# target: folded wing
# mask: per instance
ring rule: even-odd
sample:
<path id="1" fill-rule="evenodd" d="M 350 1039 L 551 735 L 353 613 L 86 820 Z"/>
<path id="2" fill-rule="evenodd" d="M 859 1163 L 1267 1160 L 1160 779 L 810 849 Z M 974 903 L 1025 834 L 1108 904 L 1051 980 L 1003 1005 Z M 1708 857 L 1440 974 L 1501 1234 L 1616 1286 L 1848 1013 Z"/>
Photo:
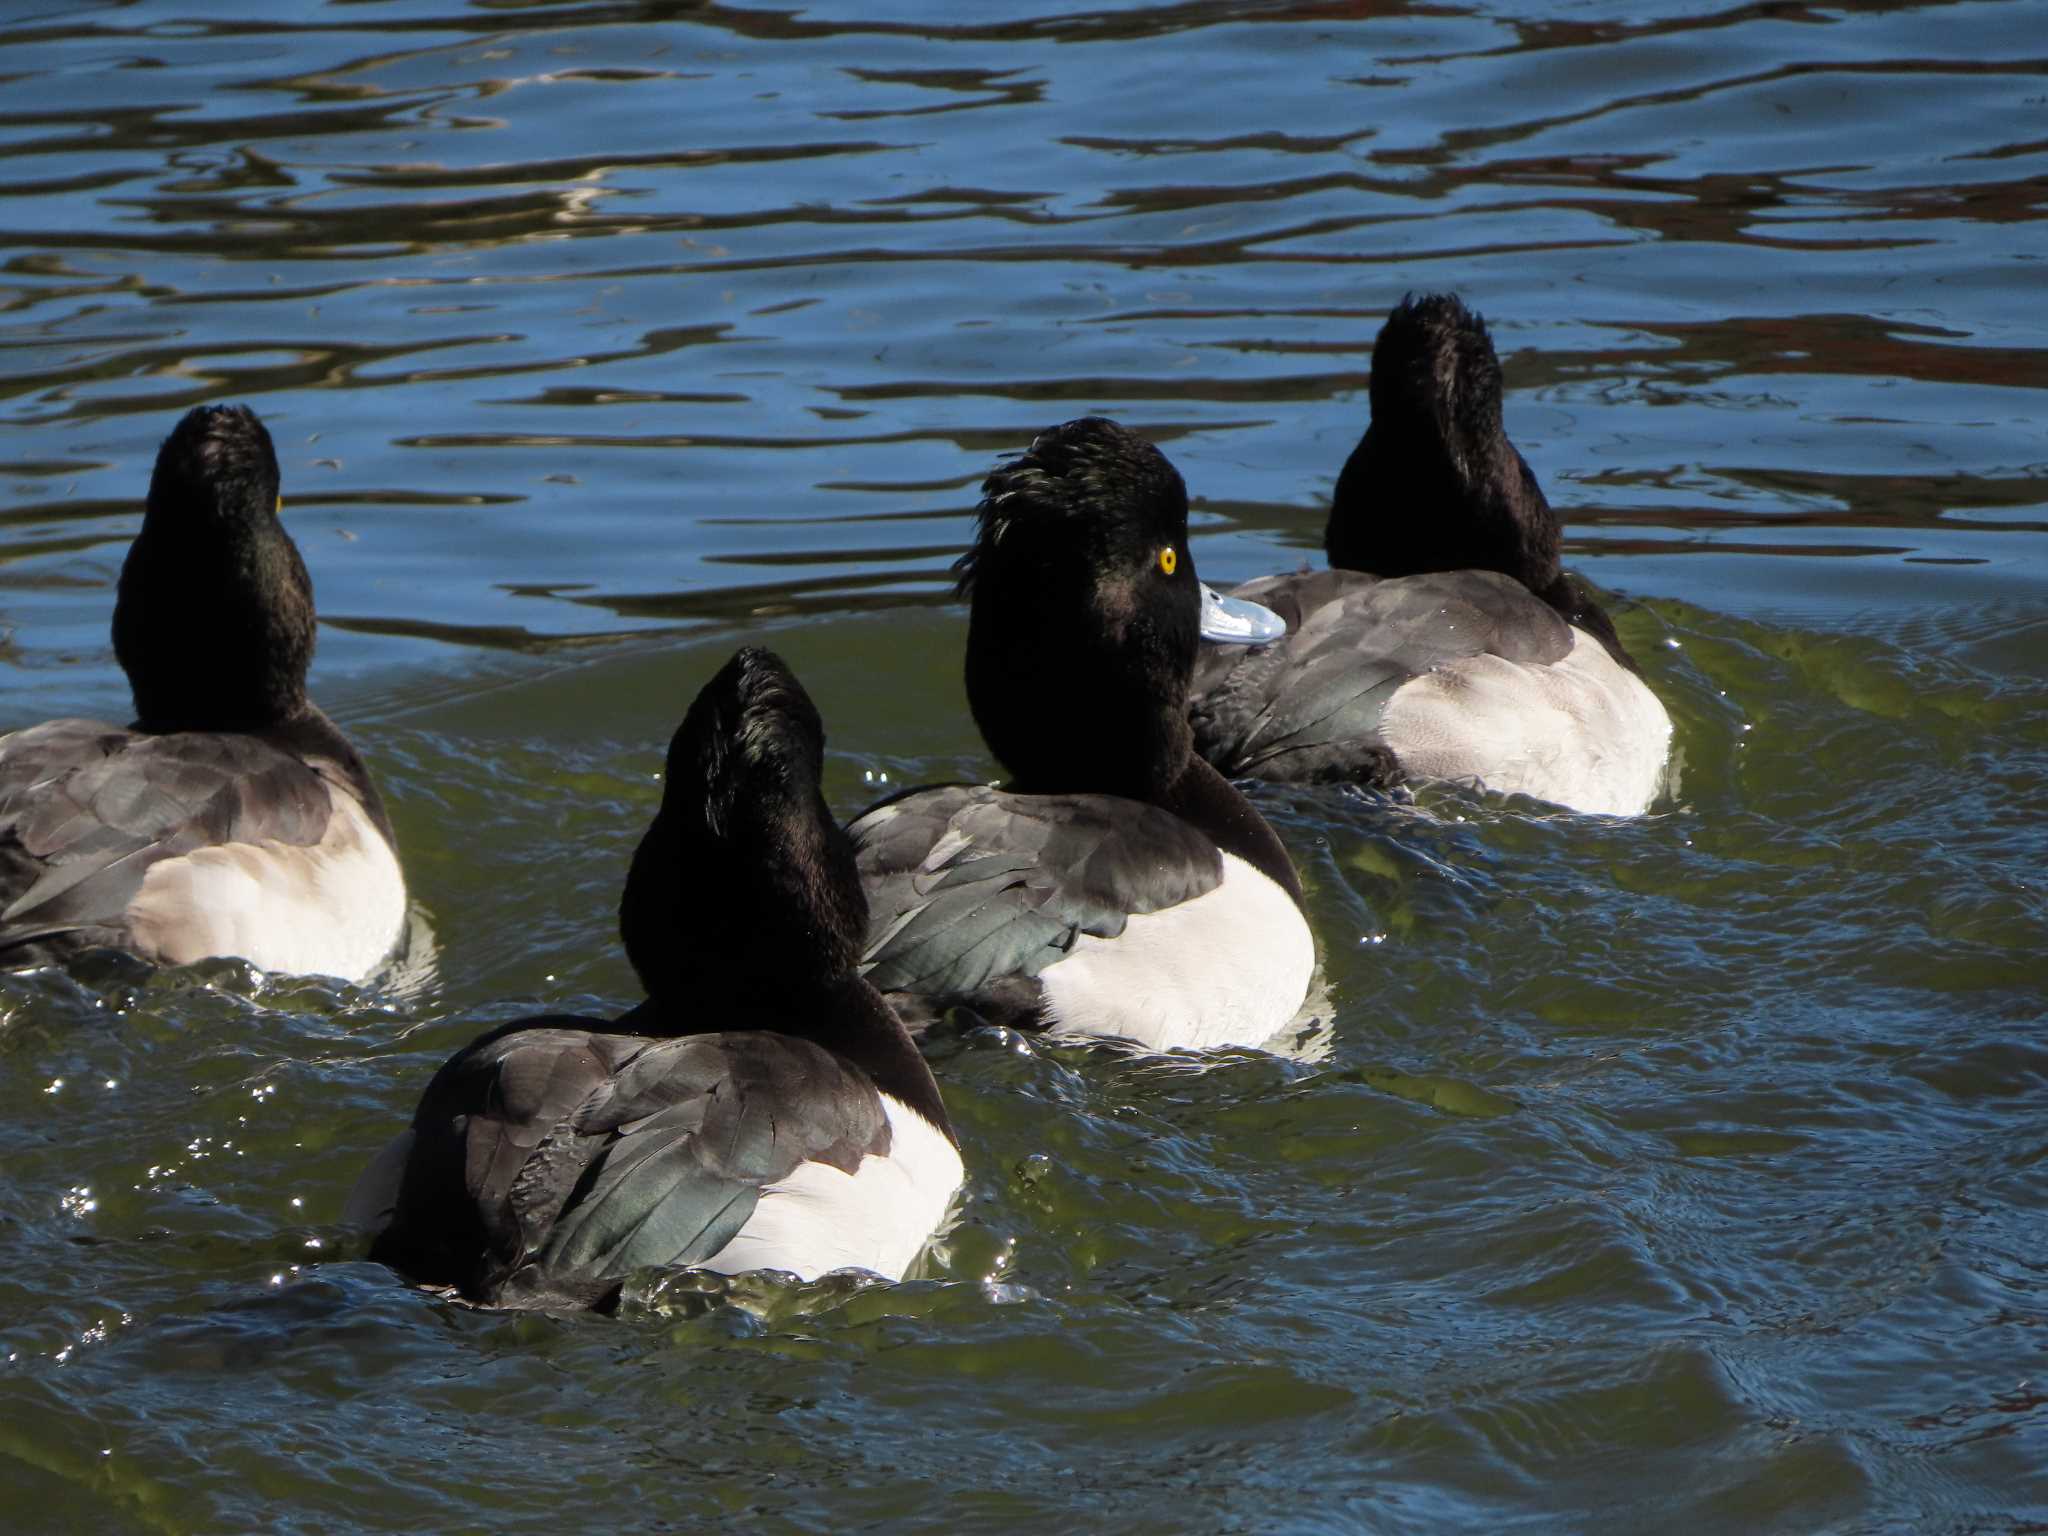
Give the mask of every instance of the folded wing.
<path id="1" fill-rule="evenodd" d="M 1384 786 L 1400 782 L 1405 774 L 1384 731 L 1386 709 L 1398 689 L 1415 679 L 1485 655 L 1524 666 L 1555 663 L 1573 650 L 1572 630 L 1556 612 L 1507 576 L 1487 571 L 1454 571 L 1385 580 L 1359 572 L 1327 570 L 1255 580 L 1232 593 L 1271 607 L 1289 622 L 1287 638 L 1262 647 L 1204 646 L 1194 680 L 1191 716 L 1198 752 L 1225 774 L 1304 782 L 1348 781 Z"/>
<path id="2" fill-rule="evenodd" d="M 552 1025 L 544 1019 L 484 1038 L 448 1062 L 430 1084 L 413 1123 L 411 1153 L 390 1225 L 378 1239 L 373 1255 L 421 1281 L 453 1285 L 472 1300 L 527 1306 L 589 1306 L 606 1298 L 635 1268 L 711 1263 L 745 1226 L 760 1200 L 807 1162 L 852 1172 L 890 1147 L 889 1123 L 868 1080 L 819 1047 L 790 1037 L 756 1033 L 660 1039 Z M 801 1095 L 802 1114 L 788 1112 Z"/>
<path id="3" fill-rule="evenodd" d="M 212 733 L 145 735 L 86 720 L 59 720 L 0 738 L 0 958 L 42 941 L 61 940 L 74 945 L 126 942 L 125 917 L 150 868 L 161 861 L 215 845 L 269 843 L 312 846 L 326 836 L 333 807 L 327 783 L 307 763 L 255 737 Z"/>
<path id="4" fill-rule="evenodd" d="M 1103 795 L 1018 795 L 981 785 L 920 789 L 873 808 L 850 825 L 870 910 L 866 976 L 885 993 L 916 995 L 939 1005 L 958 999 L 1000 1017 L 1036 1007 L 1038 974 L 1070 953 L 1077 936 L 1116 937 L 1132 915 L 1164 910 L 1213 890 L 1223 879 L 1222 858 L 1213 841 L 1179 817 L 1141 802 Z"/>

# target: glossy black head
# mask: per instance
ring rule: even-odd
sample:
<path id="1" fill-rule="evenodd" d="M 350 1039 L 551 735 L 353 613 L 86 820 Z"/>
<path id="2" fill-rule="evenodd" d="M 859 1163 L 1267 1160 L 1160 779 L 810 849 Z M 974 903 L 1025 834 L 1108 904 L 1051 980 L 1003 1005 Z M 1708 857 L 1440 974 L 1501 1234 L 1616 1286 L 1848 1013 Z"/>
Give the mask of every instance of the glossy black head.
<path id="1" fill-rule="evenodd" d="M 1388 316 L 1374 347 L 1370 390 L 1371 423 L 1339 476 L 1324 543 L 1331 566 L 1392 576 L 1461 569 L 1492 569 L 1516 578 L 1540 594 L 1559 579 L 1559 525 L 1532 473 L 1506 436 L 1502 416 L 1502 372 L 1484 322 L 1453 294 L 1408 297 Z"/>
<path id="2" fill-rule="evenodd" d="M 985 480 L 974 546 L 956 567 L 961 594 L 972 600 L 965 678 L 970 706 L 985 741 L 1021 789 L 1036 792 L 1102 791 L 1154 798 L 1182 772 L 1191 749 L 1186 700 L 1198 642 L 1201 598 L 1187 537 L 1187 498 L 1182 478 L 1159 450 L 1111 420 L 1085 417 L 1049 430 Z"/>
<path id="3" fill-rule="evenodd" d="M 122 567 L 112 630 L 116 654 L 131 683 L 139 724 L 154 731 L 254 729 L 288 720 L 306 707 L 305 678 L 316 640 L 312 585 L 297 549 L 279 520 L 279 471 L 270 436 L 254 412 L 243 406 L 197 407 L 184 417 L 159 449 L 141 529 Z"/>
<path id="4" fill-rule="evenodd" d="M 621 905 L 621 930 L 627 954 L 653 1000 L 730 1001 L 761 1011 L 760 1005 L 811 994 L 852 974 L 864 941 L 867 913 L 850 840 L 832 817 L 821 792 L 824 734 L 819 714 L 799 682 L 774 652 L 752 646 L 739 651 L 699 693 L 669 746 L 662 804 L 633 858 Z"/>

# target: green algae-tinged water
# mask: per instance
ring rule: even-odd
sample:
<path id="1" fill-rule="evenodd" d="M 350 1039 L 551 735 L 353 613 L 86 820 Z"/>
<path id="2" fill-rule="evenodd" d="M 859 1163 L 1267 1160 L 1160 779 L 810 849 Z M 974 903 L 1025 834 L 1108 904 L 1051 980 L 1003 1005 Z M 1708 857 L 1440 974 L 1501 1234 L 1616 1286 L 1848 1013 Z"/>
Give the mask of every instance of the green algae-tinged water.
<path id="1" fill-rule="evenodd" d="M 773 9 L 619 3 L 43 4 L 0 11 L 0 725 L 124 707 L 105 624 L 155 443 L 191 402 L 246 398 L 270 420 L 326 620 L 315 683 L 382 772 L 431 941 L 388 987 L 257 980 L 232 963 L 155 976 L 111 960 L 0 981 L 0 1522 L 22 1531 L 834 1529 L 2012 1531 L 2048 1526 L 2048 164 L 2048 39 L 2039 5 L 1187 4 L 1036 13 L 1022 0 Z M 652 1280 L 619 1321 L 476 1314 L 404 1290 L 336 1222 L 353 1173 L 407 1113 L 430 1067 L 489 1020 L 631 1000 L 611 914 L 667 736 L 692 692 L 742 637 L 788 654 L 828 718 L 834 804 L 848 812 L 902 781 L 992 772 L 963 713 L 945 571 L 991 459 L 1059 418 L 1104 408 L 1159 438 L 1191 481 L 1202 573 L 1233 580 L 1302 559 L 1362 416 L 1371 334 L 1404 290 L 1456 286 L 1496 322 L 1514 435 L 1571 519 L 1572 560 L 1631 601 L 1619 622 L 1680 722 L 1683 790 L 1667 815 L 1615 824 L 1432 791 L 1416 802 L 1261 790 L 1305 871 L 1335 1008 L 1296 1055 L 1158 1061 L 981 1035 L 934 1047 L 971 1166 L 965 1214 L 922 1280 L 896 1287 Z"/>

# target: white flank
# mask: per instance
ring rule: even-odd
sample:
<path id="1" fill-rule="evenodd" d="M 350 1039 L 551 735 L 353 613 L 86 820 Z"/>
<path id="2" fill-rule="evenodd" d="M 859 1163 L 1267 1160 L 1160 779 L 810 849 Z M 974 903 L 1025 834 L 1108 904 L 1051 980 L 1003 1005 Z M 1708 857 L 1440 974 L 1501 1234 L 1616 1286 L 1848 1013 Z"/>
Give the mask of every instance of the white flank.
<path id="1" fill-rule="evenodd" d="M 407 919 L 404 882 L 395 854 L 354 797 L 329 785 L 333 813 L 324 839 L 311 847 L 277 842 L 223 844 L 164 860 L 151 867 L 125 913 L 134 949 L 147 958 L 176 965 L 212 956 L 238 956 L 265 971 L 360 980 L 374 972 L 396 945 Z"/>
<path id="2" fill-rule="evenodd" d="M 928 1120 L 885 1093 L 880 1099 L 891 1128 L 891 1148 L 885 1156 L 864 1158 L 851 1176 L 825 1164 L 806 1162 L 781 1183 L 764 1188 L 754 1214 L 726 1247 L 700 1267 L 728 1275 L 763 1269 L 792 1272 L 806 1281 L 837 1270 L 866 1270 L 893 1281 L 904 1278 L 946 1216 L 965 1175 L 959 1152 Z"/>
<path id="3" fill-rule="evenodd" d="M 1226 852 L 1222 884 L 1203 895 L 1157 913 L 1131 915 L 1118 938 L 1078 936 L 1068 957 L 1047 968 L 1041 975 L 1051 1028 L 1064 1033 L 1120 1038 L 1154 1050 L 1262 1045 L 1298 1015 L 1316 966 L 1313 939 L 1303 915 L 1285 891 L 1252 865 Z"/>
<path id="4" fill-rule="evenodd" d="M 1405 770 L 1413 777 L 1475 783 L 1488 790 L 1527 795 L 1585 812 L 1627 816 L 1644 813 L 1663 788 L 1672 727 L 1667 711 L 1642 680 L 1619 665 L 1596 639 L 1573 627 L 1573 649 L 1555 664 L 1530 665 L 1485 655 L 1460 660 L 1402 685 L 1388 702 L 1381 729 Z"/>

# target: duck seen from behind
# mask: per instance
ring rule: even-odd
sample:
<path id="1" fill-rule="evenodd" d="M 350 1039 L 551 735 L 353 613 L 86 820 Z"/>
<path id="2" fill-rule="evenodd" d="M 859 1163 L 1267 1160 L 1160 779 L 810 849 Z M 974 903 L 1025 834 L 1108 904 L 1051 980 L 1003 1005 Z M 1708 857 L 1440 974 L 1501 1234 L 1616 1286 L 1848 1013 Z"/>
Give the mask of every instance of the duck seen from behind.
<path id="1" fill-rule="evenodd" d="M 418 1283 L 449 1287 L 472 1302 L 511 1307 L 607 1307 L 630 1272 L 648 1266 L 787 1271 L 807 1279 L 846 1267 L 901 1279 L 944 1217 L 964 1175 L 959 1150 L 934 1079 L 899 1020 L 857 970 L 867 915 L 851 844 L 822 801 L 823 725 L 803 687 L 771 651 L 742 648 L 703 689 L 669 744 L 662 804 L 633 857 L 619 911 L 624 948 L 649 995 L 617 1021 L 546 1015 L 491 1030 L 449 1060 L 428 1083 L 413 1121 L 357 1183 L 348 1218 L 379 1230 L 371 1254 Z"/>
<path id="2" fill-rule="evenodd" d="M 960 593 L 971 601 L 965 672 L 968 703 L 986 744 L 1010 775 L 1006 787 L 953 785 L 915 789 L 877 805 L 851 823 L 870 909 L 867 977 L 923 1019 L 959 1006 L 984 1020 L 1124 1039 L 1152 1049 L 1263 1044 L 1296 1016 L 1316 961 L 1297 875 L 1280 841 L 1249 801 L 1193 752 L 1186 700 L 1205 606 L 1187 544 L 1187 497 L 1181 477 L 1159 450 L 1111 420 L 1086 417 L 1049 430 L 985 481 L 973 546 L 956 567 Z"/>
<path id="3" fill-rule="evenodd" d="M 1287 638 L 1265 646 L 1205 646 L 1194 681 L 1193 723 L 1199 752 L 1228 775 L 1294 782 L 1357 782 L 1384 787 L 1410 780 L 1452 780 L 1598 813 L 1633 816 L 1647 810 L 1664 785 L 1672 724 L 1590 590 L 1559 565 L 1560 523 L 1530 469 L 1504 432 L 1500 365 L 1483 321 L 1452 294 L 1407 299 L 1388 316 L 1374 347 L 1370 390 L 1371 422 L 1338 478 L 1324 540 L 1331 570 L 1261 578 L 1232 594 L 1270 607 L 1288 621 Z"/>
<path id="4" fill-rule="evenodd" d="M 298 550 L 279 519 L 279 469 L 268 430 L 246 406 L 208 406 L 189 411 L 159 448 L 141 528 L 122 567 L 112 625 L 113 648 L 132 688 L 136 719 L 129 727 L 65 718 L 0 736 L 0 965 L 29 964 L 98 946 L 119 947 L 161 964 L 236 955 L 266 971 L 366 978 L 396 947 L 405 926 L 406 894 L 389 819 L 367 768 L 343 734 L 307 697 L 306 678 L 316 639 L 312 584 Z"/>

